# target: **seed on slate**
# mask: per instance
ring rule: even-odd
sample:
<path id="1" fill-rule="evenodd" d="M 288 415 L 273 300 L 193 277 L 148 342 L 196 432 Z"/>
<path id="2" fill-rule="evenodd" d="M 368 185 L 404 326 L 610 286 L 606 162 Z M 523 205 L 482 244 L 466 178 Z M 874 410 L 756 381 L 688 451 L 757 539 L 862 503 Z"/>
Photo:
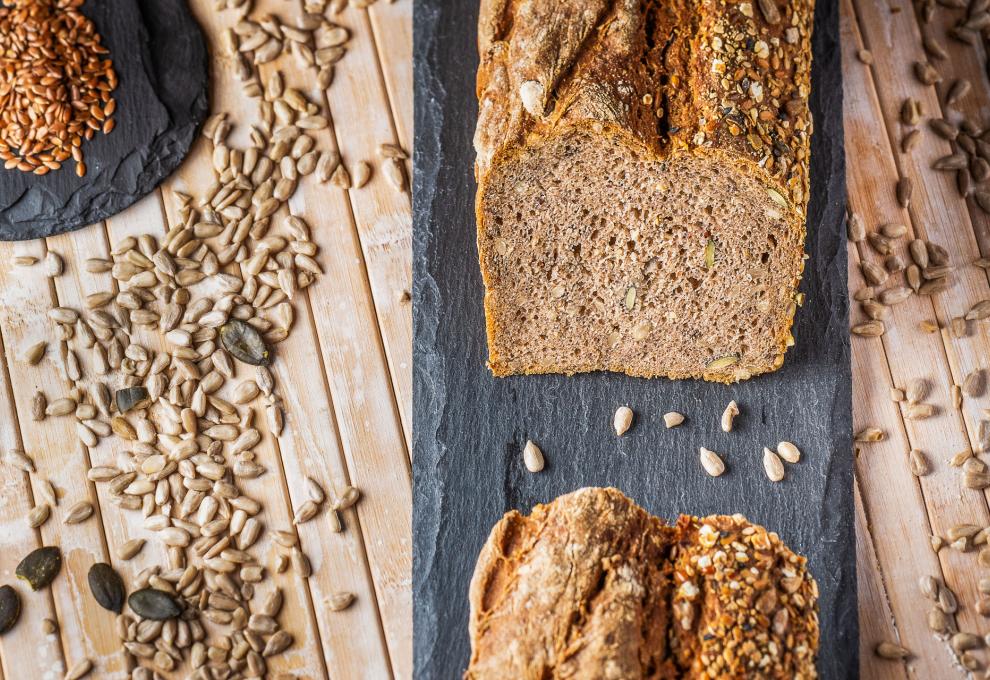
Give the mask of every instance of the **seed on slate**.
<path id="1" fill-rule="evenodd" d="M 725 465 L 721 458 L 714 452 L 702 446 L 699 450 L 701 463 L 705 471 L 712 477 L 717 477 L 724 473 L 725 469 Z"/>
<path id="2" fill-rule="evenodd" d="M 616 411 L 613 418 L 613 425 L 615 433 L 619 436 L 621 436 L 628 431 L 632 424 L 634 413 L 628 406 L 621 406 Z"/>
<path id="3" fill-rule="evenodd" d="M 764 469 L 769 479 L 773 482 L 779 482 L 784 478 L 785 472 L 783 463 L 777 453 L 766 447 L 763 448 L 763 463 Z"/>
<path id="4" fill-rule="evenodd" d="M 150 402 L 150 396 L 147 389 L 142 386 L 136 386 L 117 390 L 115 394 L 117 409 L 120 413 L 126 413 L 133 409 L 139 409 L 146 408 Z"/>
<path id="5" fill-rule="evenodd" d="M 21 609 L 20 598 L 15 589 L 9 585 L 0 586 L 0 636 L 9 631 L 16 623 L 19 617 Z"/>
<path id="6" fill-rule="evenodd" d="M 930 465 L 924 453 L 918 450 L 911 450 L 909 454 L 909 463 L 912 474 L 919 477 L 926 475 L 930 472 Z"/>
<path id="7" fill-rule="evenodd" d="M 528 471 L 535 473 L 541 471 L 545 464 L 544 457 L 540 448 L 531 440 L 527 440 L 523 453 L 524 462 Z"/>
<path id="8" fill-rule="evenodd" d="M 88 572 L 88 581 L 91 592 L 94 598 L 100 606 L 107 610 L 118 614 L 122 611 L 125 599 L 125 589 L 123 581 L 119 574 L 107 563 L 95 563 Z"/>
<path id="9" fill-rule="evenodd" d="M 874 427 L 866 427 L 855 434 L 855 441 L 860 442 L 878 442 L 886 439 L 886 434 L 881 429 Z"/>
<path id="10" fill-rule="evenodd" d="M 69 508 L 67 515 L 63 520 L 65 524 L 76 524 L 84 521 L 93 515 L 94 511 L 94 507 L 89 501 L 80 501 Z"/>
<path id="11" fill-rule="evenodd" d="M 158 620 L 166 620 L 178 617 L 181 613 L 181 607 L 170 593 L 155 588 L 147 587 L 131 593 L 127 600 L 130 607 L 137 615 L 147 619 Z"/>
<path id="12" fill-rule="evenodd" d="M 340 611 L 350 606 L 353 602 L 355 598 L 354 594 L 349 592 L 334 592 L 326 600 L 328 608 L 332 611 Z"/>
<path id="13" fill-rule="evenodd" d="M 732 431 L 734 418 L 740 413 L 737 403 L 732 399 L 726 407 L 721 417 L 720 424 L 723 431 L 727 433 Z"/>
<path id="14" fill-rule="evenodd" d="M 786 441 L 778 443 L 776 451 L 779 456 L 784 460 L 790 463 L 795 463 L 799 462 L 801 454 L 799 449 L 791 442 Z"/>
<path id="15" fill-rule="evenodd" d="M 254 327 L 247 323 L 238 319 L 231 319 L 220 327 L 220 338 L 225 349 L 237 359 L 245 363 L 258 366 L 268 366 L 271 362 L 271 350 Z"/>
<path id="16" fill-rule="evenodd" d="M 904 177 L 898 180 L 895 186 L 895 192 L 898 204 L 905 209 L 909 207 L 913 191 L 913 184 L 910 178 Z"/>
<path id="17" fill-rule="evenodd" d="M 54 579 L 60 571 L 62 563 L 62 557 L 60 549 L 51 545 L 34 550 L 30 553 L 16 566 L 15 573 L 17 577 L 28 582 L 32 590 L 36 591 L 48 586 Z"/>
<path id="18" fill-rule="evenodd" d="M 677 412 L 669 412 L 663 415 L 663 419 L 667 430 L 678 426 L 684 422 L 685 418 L 683 415 Z"/>
<path id="19" fill-rule="evenodd" d="M 909 650 L 892 642 L 884 641 L 876 645 L 875 650 L 876 655 L 881 658 L 891 660 L 897 660 L 904 659 L 910 656 Z"/>

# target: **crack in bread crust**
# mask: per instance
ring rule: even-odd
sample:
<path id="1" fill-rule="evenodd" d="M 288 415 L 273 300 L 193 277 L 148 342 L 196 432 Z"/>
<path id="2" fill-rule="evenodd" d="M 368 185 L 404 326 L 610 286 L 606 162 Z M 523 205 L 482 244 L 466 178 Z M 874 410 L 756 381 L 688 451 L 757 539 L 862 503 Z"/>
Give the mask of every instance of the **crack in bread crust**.
<path id="1" fill-rule="evenodd" d="M 807 570 L 805 559 L 789 550 L 776 535 L 740 516 L 681 517 L 673 527 L 652 516 L 615 489 L 585 488 L 535 507 L 528 518 L 513 510 L 497 523 L 480 554 L 470 589 L 472 658 L 465 679 L 482 680 L 511 677 L 538 680 L 610 678 L 622 679 L 723 678 L 816 678 L 814 662 L 818 647 L 817 585 Z"/>

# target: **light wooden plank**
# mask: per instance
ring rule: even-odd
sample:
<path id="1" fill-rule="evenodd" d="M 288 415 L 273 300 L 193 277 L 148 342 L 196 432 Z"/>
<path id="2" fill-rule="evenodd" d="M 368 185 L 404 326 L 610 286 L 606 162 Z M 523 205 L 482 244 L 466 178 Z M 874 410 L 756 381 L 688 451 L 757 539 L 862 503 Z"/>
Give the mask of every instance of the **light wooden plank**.
<path id="1" fill-rule="evenodd" d="M 890 609 L 882 578 L 880 566 L 877 560 L 870 524 L 863 507 L 861 495 L 857 484 L 854 489 L 854 498 L 856 517 L 856 549 L 857 589 L 859 620 L 860 676 L 873 680 L 907 678 L 905 663 L 881 659 L 874 654 L 874 649 L 878 641 L 894 641 L 899 638 Z"/>
<path id="2" fill-rule="evenodd" d="M 352 31 L 346 55 L 336 66 L 334 82 L 322 97 L 332 116 L 337 148 L 348 167 L 359 161 L 369 161 L 376 170 L 365 188 L 347 191 L 359 236 L 381 334 L 404 432 L 407 449 L 411 450 L 412 362 L 412 328 L 411 305 L 403 294 L 411 291 L 412 262 L 411 257 L 412 229 L 410 194 L 400 192 L 391 186 L 381 170 L 377 149 L 383 143 L 401 143 L 409 153 L 408 141 L 401 142 L 391 121 L 389 100 L 382 83 L 373 36 L 363 10 L 346 10 L 337 20 Z M 285 72 L 298 72 L 294 62 L 285 61 Z M 278 5 L 274 0 L 268 0 L 269 8 Z M 335 218 L 343 221 L 346 215 L 341 212 Z M 411 176 L 406 165 L 407 183 Z M 312 83 L 312 77 L 301 81 Z"/>
<path id="3" fill-rule="evenodd" d="M 936 87 L 939 102 L 944 102 L 946 93 L 956 79 L 965 78 L 971 82 L 971 92 L 951 108 L 943 104 L 940 108 L 926 111 L 926 118 L 944 117 L 957 124 L 964 117 L 979 125 L 990 124 L 990 82 L 986 71 L 987 55 L 981 39 L 973 46 L 948 37 L 947 31 L 966 16 L 966 10 L 952 9 L 936 4 L 932 22 L 926 26 L 922 21 L 921 6 L 905 3 L 906 11 L 914 5 L 919 29 L 937 38 L 949 56 L 944 61 L 933 57 L 927 57 L 943 75 L 943 82 Z M 967 203 L 981 253 L 990 255 L 990 216 L 977 206 L 971 197 Z M 923 53 L 919 48 L 917 58 L 924 58 Z M 926 136 L 935 136 L 928 130 L 924 130 Z M 955 174 L 949 173 L 950 178 Z"/>
<path id="4" fill-rule="evenodd" d="M 954 314 L 949 307 L 953 296 L 945 295 L 929 300 L 916 297 L 894 308 L 887 322 L 888 330 L 881 341 L 854 339 L 854 363 L 857 347 L 882 345 L 889 360 L 892 383 L 902 387 L 915 378 L 926 378 L 934 389 L 928 399 L 941 409 L 936 417 L 920 421 L 906 421 L 907 440 L 901 443 L 901 461 L 910 447 L 924 451 L 934 463 L 934 472 L 920 480 L 933 532 L 944 535 L 952 525 L 967 522 L 988 523 L 988 516 L 983 494 L 961 491 L 961 472 L 947 466 L 946 459 L 971 443 L 951 403 L 949 387 L 959 379 L 955 362 L 967 360 L 955 343 L 943 344 L 939 335 L 924 335 L 917 327 L 919 320 L 937 315 L 943 320 Z M 915 231 L 918 227 L 917 213 L 902 210 L 895 204 L 892 187 L 898 175 L 888 136 L 883 132 L 894 128 L 897 114 L 874 87 L 870 71 L 852 57 L 861 38 L 852 19 L 851 7 L 847 7 L 847 19 L 843 22 L 846 63 L 846 123 L 848 156 L 857 160 L 848 166 L 851 204 L 871 229 L 882 222 L 903 221 Z M 939 556 L 946 580 L 963 602 L 972 602 L 978 595 L 972 565 L 973 556 L 945 549 Z M 925 630 L 909 636 L 905 626 L 924 617 L 928 607 L 917 595 L 917 579 L 908 581 L 915 591 L 905 597 L 894 590 L 894 577 L 886 579 L 891 588 L 892 606 L 909 647 L 919 644 L 918 636 L 931 636 Z M 982 621 L 966 606 L 958 615 L 960 628 L 978 631 Z M 904 487 L 889 478 L 890 472 L 878 472 L 876 480 L 903 493 Z M 899 567 L 893 554 L 880 562 L 886 568 Z M 852 290 L 863 284 L 854 270 L 849 281 Z M 899 543 L 898 557 L 916 553 Z M 868 496 L 864 485 L 864 502 L 868 510 L 875 497 Z M 877 258 L 863 245 L 860 257 Z M 878 80 L 895 77 L 878 69 Z M 870 519 L 877 522 L 878 513 L 870 512 Z M 868 21 L 858 27 L 870 31 Z M 874 480 L 864 474 L 864 484 Z M 885 58 L 876 56 L 878 64 Z M 935 242 L 946 243 L 936 236 Z M 930 549 L 918 548 L 930 554 Z"/>
<path id="5" fill-rule="evenodd" d="M 110 677 L 120 677 L 124 662 L 113 628 L 113 616 L 97 605 L 89 592 L 86 576 L 91 563 L 108 559 L 99 515 L 77 525 L 63 525 L 62 520 L 69 505 L 80 500 L 99 503 L 94 487 L 86 481 L 89 453 L 78 442 L 72 416 L 46 419 L 43 425 L 22 428 L 21 434 L 25 451 L 34 458 L 39 473 L 31 478 L 36 498 L 38 479 L 47 477 L 65 494 L 52 518 L 41 527 L 43 544 L 59 546 L 63 553 L 63 570 L 51 586 L 68 667 L 87 656 Z M 18 413 L 30 413 L 30 403 L 35 391 L 41 388 L 50 400 L 68 393 L 68 383 L 60 367 L 58 343 L 52 342 L 46 358 L 34 367 L 8 360 L 22 348 L 40 340 L 51 340 L 55 337 L 53 325 L 46 314 L 55 301 L 51 285 L 40 266 L 14 269 L 0 266 L 0 290 L 4 291 L 4 305 L 0 306 L 0 325 L 3 329 L 15 406 Z M 11 262 L 15 250 L 41 257 L 46 253 L 44 241 L 16 244 L 0 243 L 0 261 Z"/>
<path id="6" fill-rule="evenodd" d="M 17 625 L 0 638 L 0 668 L 2 677 L 17 678 L 21 670 L 40 668 L 64 668 L 63 653 L 59 636 L 44 634 L 41 627 L 42 618 L 56 619 L 54 603 L 50 592 L 32 593 L 29 587 L 14 577 L 15 566 L 27 553 L 41 545 L 39 533 L 28 526 L 24 516 L 34 505 L 29 475 L 5 464 L 0 471 L 0 582 L 13 586 L 21 599 L 22 615 Z M 0 324 L 0 432 L 0 450 L 23 449 L 20 432 L 22 427 L 30 428 L 37 426 L 28 416 L 22 425 L 15 410 L 13 391 L 7 364 L 18 359 L 13 351 L 8 351 L 5 342 L 9 333 L 6 325 Z M 0 295 L 0 307 L 8 304 L 5 292 Z"/>
<path id="7" fill-rule="evenodd" d="M 399 140 L 406 149 L 412 149 L 413 113 L 413 77 L 412 70 L 413 48 L 413 0 L 394 0 L 390 2 L 376 2 L 366 10 L 374 33 L 377 54 L 380 63 Z"/>
<path id="8" fill-rule="evenodd" d="M 342 674 L 350 668 L 356 674 L 363 672 L 361 668 L 388 668 L 388 657 L 380 639 L 380 627 L 374 605 L 375 592 L 371 589 L 367 565 L 357 568 L 361 558 L 360 546 L 363 535 L 355 532 L 342 540 L 355 541 L 348 544 L 354 572 L 348 569 L 348 577 L 344 578 L 334 571 L 334 567 L 343 566 L 329 560 L 323 574 L 317 574 L 313 580 L 321 585 L 312 592 L 325 595 L 331 588 L 339 589 L 353 579 L 353 591 L 358 594 L 359 600 L 346 614 L 327 612 L 322 600 L 315 600 L 321 619 L 321 640 L 325 632 L 324 651 L 331 649 L 328 659 L 343 662 Z M 344 303 L 371 309 L 367 280 L 362 268 L 360 250 L 346 251 L 337 262 L 327 259 L 327 252 L 336 252 L 340 246 L 335 243 L 319 257 L 329 273 L 325 278 L 337 278 L 340 272 L 352 272 L 359 284 L 355 289 L 347 288 L 347 294 L 340 299 Z M 178 176 L 165 187 L 166 207 L 171 223 L 178 221 L 174 191 L 181 190 L 196 195 L 198 188 L 206 186 L 212 179 L 208 150 L 204 150 L 198 158 L 192 159 L 184 165 Z M 243 143 L 246 124 L 256 120 L 256 103 L 241 95 L 239 84 L 230 79 L 229 69 L 218 75 L 218 109 L 235 112 L 232 117 L 240 128 L 233 136 L 235 143 Z M 384 406 L 398 425 L 384 358 L 379 353 L 381 363 L 377 369 L 383 382 L 369 381 L 376 403 Z M 312 344 L 316 339 L 306 337 L 305 327 L 297 331 L 305 348 L 298 356 L 297 370 L 309 371 L 317 380 L 322 380 L 321 374 L 313 371 L 313 359 L 318 356 Z M 313 524 L 317 531 L 305 526 L 301 532 L 304 546 L 310 546 L 308 552 L 316 565 L 325 539 L 318 531 L 321 524 Z M 384 493 L 377 495 L 378 491 L 387 487 L 389 475 L 379 475 L 386 480 L 381 486 L 358 484 L 370 499 L 383 499 L 362 502 L 357 512 L 362 515 L 379 502 L 395 495 Z M 320 202 L 331 199 L 343 208 L 345 219 L 334 224 L 342 224 L 348 235 L 356 242 L 348 217 L 346 197 L 337 196 L 325 187 L 319 187 Z M 216 34 L 227 21 L 212 12 L 212 8 L 202 7 L 201 19 L 212 35 Z M 374 314 L 355 320 L 354 328 L 341 328 L 346 334 L 377 332 Z M 286 471 L 296 476 L 288 481 L 289 492 L 302 499 L 301 470 L 287 464 Z M 323 231 L 334 228 L 330 224 L 310 219 L 315 231 Z M 397 430 L 400 460 L 407 469 L 402 441 L 401 430 Z M 334 455 L 333 439 L 320 445 L 326 455 Z M 350 356 L 349 360 L 360 364 L 369 362 L 359 352 Z M 319 397 L 315 395 L 311 407 L 318 409 L 316 419 L 325 419 L 327 415 L 319 413 Z M 321 438 L 333 433 L 331 423 L 328 428 L 316 426 Z M 408 498 L 408 472 L 402 477 Z M 290 413 L 288 419 L 303 418 L 303 413 Z M 297 304 L 297 315 L 301 316 L 308 312 Z M 311 73 L 306 73 L 304 82 L 310 82 L 313 77 Z M 350 400 L 346 396 L 342 401 L 350 409 Z M 355 642 L 355 637 L 364 636 L 359 644 Z M 301 84 L 287 78 L 289 85 Z M 326 384 L 319 387 L 326 396 Z M 384 385 L 384 391 L 378 392 L 378 384 Z M 368 345 L 365 341 L 360 348 L 365 351 Z M 360 320 L 366 320 L 368 325 L 360 326 Z M 290 426 L 289 435 L 294 436 Z M 300 391 L 299 399 L 305 395 Z M 282 16 L 292 16 L 283 12 Z M 371 574 L 377 573 L 373 567 Z"/>

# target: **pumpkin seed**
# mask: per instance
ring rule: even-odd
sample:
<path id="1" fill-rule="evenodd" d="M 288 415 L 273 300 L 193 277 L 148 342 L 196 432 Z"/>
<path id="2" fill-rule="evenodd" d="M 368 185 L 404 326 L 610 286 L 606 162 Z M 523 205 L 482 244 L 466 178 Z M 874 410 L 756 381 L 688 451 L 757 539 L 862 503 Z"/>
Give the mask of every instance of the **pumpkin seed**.
<path id="1" fill-rule="evenodd" d="M 61 551 L 56 546 L 48 546 L 39 548 L 31 552 L 16 566 L 15 573 L 17 577 L 28 582 L 32 590 L 36 591 L 49 586 L 61 569 L 62 561 Z"/>
<path id="2" fill-rule="evenodd" d="M 147 389 L 142 386 L 136 386 L 117 390 L 115 394 L 117 409 L 120 413 L 127 413 L 129 410 L 146 408 L 150 403 L 150 396 Z"/>
<path id="3" fill-rule="evenodd" d="M 220 337 L 225 349 L 233 356 L 242 362 L 257 366 L 268 366 L 271 362 L 271 351 L 257 330 L 249 324 L 238 319 L 232 319 L 220 327 Z"/>
<path id="4" fill-rule="evenodd" d="M 122 611 L 125 599 L 125 589 L 123 581 L 119 574 L 107 563 L 95 563 L 88 572 L 88 581 L 91 592 L 94 598 L 100 606 L 107 610 L 118 614 Z"/>
<path id="5" fill-rule="evenodd" d="M 165 620 L 177 618 L 182 612 L 180 605 L 170 593 L 155 588 L 147 587 L 131 593 L 127 600 L 130 607 L 136 614 L 146 619 L 156 620 Z"/>
<path id="6" fill-rule="evenodd" d="M 20 597 L 11 585 L 5 585 L 0 588 L 0 636 L 12 629 L 19 619 L 21 608 Z"/>

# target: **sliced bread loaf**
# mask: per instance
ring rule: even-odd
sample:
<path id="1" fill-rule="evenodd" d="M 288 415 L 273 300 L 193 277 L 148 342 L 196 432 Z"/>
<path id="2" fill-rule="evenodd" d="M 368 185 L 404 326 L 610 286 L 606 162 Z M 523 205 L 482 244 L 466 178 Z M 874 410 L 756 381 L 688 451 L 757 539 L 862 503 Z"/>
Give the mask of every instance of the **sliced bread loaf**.
<path id="1" fill-rule="evenodd" d="M 479 28 L 478 121 L 476 134 L 477 220 L 480 263 L 484 281 L 490 369 L 497 375 L 612 370 L 639 376 L 697 377 L 729 383 L 781 367 L 799 294 L 808 192 L 810 47 L 813 0 L 673 0 L 482 0 Z"/>

